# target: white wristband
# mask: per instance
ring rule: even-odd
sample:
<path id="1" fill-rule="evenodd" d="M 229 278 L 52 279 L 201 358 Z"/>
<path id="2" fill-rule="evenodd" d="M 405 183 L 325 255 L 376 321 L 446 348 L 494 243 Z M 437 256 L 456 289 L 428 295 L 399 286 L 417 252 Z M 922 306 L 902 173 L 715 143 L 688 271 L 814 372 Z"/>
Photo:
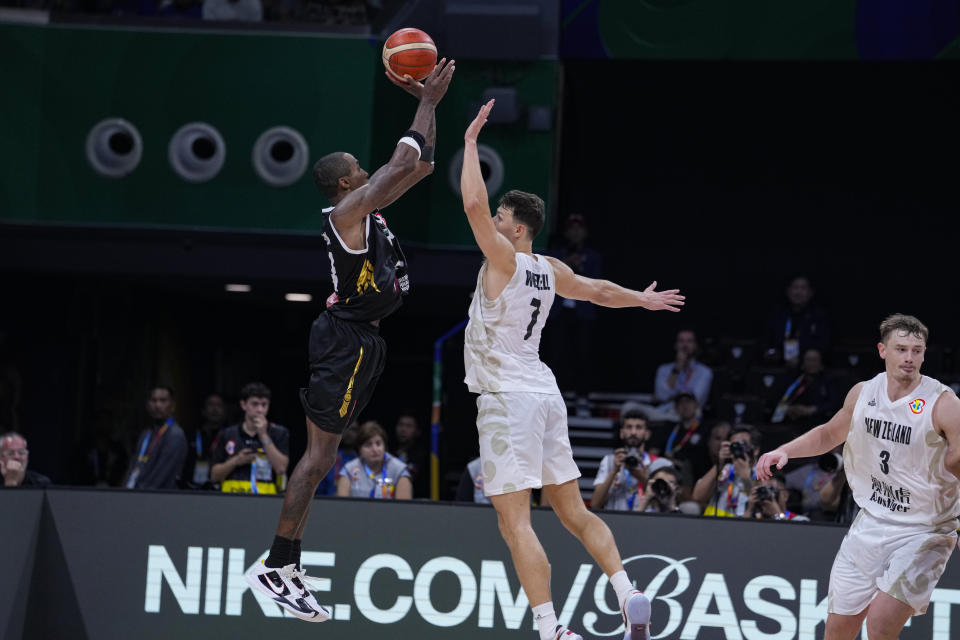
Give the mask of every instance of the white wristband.
<path id="1" fill-rule="evenodd" d="M 410 146 L 416 150 L 418 154 L 418 160 L 422 152 L 420 145 L 412 137 L 408 136 L 404 136 L 399 140 L 398 144 L 402 143 L 406 144 Z"/>

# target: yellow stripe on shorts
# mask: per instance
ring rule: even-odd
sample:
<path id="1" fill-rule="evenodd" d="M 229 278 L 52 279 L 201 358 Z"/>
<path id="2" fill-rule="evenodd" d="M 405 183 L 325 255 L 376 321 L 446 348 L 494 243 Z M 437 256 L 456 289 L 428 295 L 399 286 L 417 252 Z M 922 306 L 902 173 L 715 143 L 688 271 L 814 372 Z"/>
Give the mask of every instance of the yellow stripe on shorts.
<path id="1" fill-rule="evenodd" d="M 355 378 L 363 357 L 363 347 L 361 347 L 359 356 L 352 374 L 341 406 L 339 411 L 339 415 L 341 418 L 345 417 L 352 397 L 352 391 Z"/>

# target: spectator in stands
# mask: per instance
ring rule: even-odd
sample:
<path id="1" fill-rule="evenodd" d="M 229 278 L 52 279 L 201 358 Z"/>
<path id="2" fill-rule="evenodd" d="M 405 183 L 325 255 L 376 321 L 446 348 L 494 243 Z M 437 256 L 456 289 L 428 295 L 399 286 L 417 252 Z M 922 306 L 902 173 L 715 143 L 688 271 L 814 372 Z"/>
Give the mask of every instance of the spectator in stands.
<path id="1" fill-rule="evenodd" d="M 657 467 L 662 458 L 651 466 L 652 472 L 644 490 L 637 500 L 634 506 L 635 511 L 650 513 L 673 513 L 680 512 L 678 494 L 681 487 L 681 478 L 676 469 L 668 464 Z"/>
<path id="2" fill-rule="evenodd" d="M 455 499 L 461 502 L 472 502 L 480 504 L 491 504 L 490 499 L 484 494 L 483 487 L 483 475 L 480 458 L 479 456 L 469 462 L 464 469 L 459 482 Z"/>
<path id="3" fill-rule="evenodd" d="M 387 436 L 383 428 L 375 421 L 367 421 L 360 426 L 357 441 L 358 457 L 345 465 L 338 479 L 337 495 L 343 497 L 358 497 L 380 499 L 412 499 L 412 483 L 405 464 L 397 458 L 387 453 L 385 444 Z"/>
<path id="4" fill-rule="evenodd" d="M 50 484 L 50 479 L 40 473 L 28 469 L 29 459 L 29 452 L 26 439 L 19 433 L 11 431 L 0 435 L 0 475 L 2 475 L 4 487 L 42 487 Z"/>
<path id="5" fill-rule="evenodd" d="M 348 424 L 341 436 L 341 440 L 333 466 L 324 478 L 318 485 L 315 495 L 322 496 L 334 496 L 337 492 L 337 481 L 340 476 L 341 471 L 347 463 L 357 458 L 356 448 L 359 424 L 355 419 Z"/>
<path id="6" fill-rule="evenodd" d="M 182 476 L 185 485 L 190 488 L 213 488 L 210 479 L 210 469 L 212 456 L 215 449 L 217 439 L 227 420 L 226 404 L 222 396 L 218 393 L 212 393 L 205 398 L 201 413 L 202 422 L 188 438 L 188 452 Z"/>
<path id="7" fill-rule="evenodd" d="M 795 369 L 800 363 L 800 357 L 807 349 L 814 348 L 824 354 L 829 344 L 829 329 L 827 313 L 822 308 L 812 305 L 814 290 L 808 277 L 799 275 L 791 279 L 786 291 L 787 304 L 774 310 L 768 318 L 766 330 L 764 359 L 770 363 L 782 364 Z"/>
<path id="8" fill-rule="evenodd" d="M 654 386 L 655 399 L 660 404 L 656 406 L 657 413 L 647 414 L 651 420 L 664 420 L 675 421 L 679 419 L 675 410 L 675 398 L 680 394 L 693 394 L 700 409 L 705 405 L 709 398 L 713 375 L 710 368 L 696 360 L 698 348 L 695 332 L 689 329 L 683 329 L 677 332 L 674 348 L 675 356 L 673 361 L 660 365 L 656 370 Z"/>
<path id="9" fill-rule="evenodd" d="M 588 302 L 561 298 L 551 308 L 548 330 L 550 362 L 561 388 L 574 389 L 583 402 L 593 379 L 590 365 L 595 359 L 594 344 L 596 313 L 596 306 Z M 553 247 L 549 254 L 566 263 L 576 274 L 595 279 L 601 278 L 603 271 L 603 256 L 587 243 L 588 229 L 585 217 L 580 213 L 571 213 L 563 220 L 563 236 Z"/>
<path id="10" fill-rule="evenodd" d="M 240 394 L 240 405 L 245 417 L 241 423 L 227 427 L 223 430 L 212 458 L 211 481 L 220 485 L 223 492 L 238 493 L 275 494 L 281 492 L 289 460 L 289 431 L 283 426 L 271 422 L 266 418 L 270 408 L 271 392 L 267 385 L 253 381 L 242 388 Z"/>
<path id="11" fill-rule="evenodd" d="M 710 466 L 718 465 L 719 460 L 719 453 L 723 442 L 728 441 L 732 428 L 731 423 L 722 419 L 721 421 L 714 423 L 710 430 L 707 442 L 707 450 Z M 704 469 L 704 474 L 709 469 Z M 698 477 L 703 477 L 701 473 Z"/>
<path id="12" fill-rule="evenodd" d="M 769 520 L 809 521 L 807 517 L 790 511 L 786 508 L 788 495 L 785 478 L 780 472 L 776 472 L 764 483 L 756 483 L 751 490 L 744 517 Z"/>
<path id="13" fill-rule="evenodd" d="M 799 510 L 812 520 L 825 521 L 833 520 L 835 507 L 825 510 L 820 497 L 821 491 L 839 472 L 842 476 L 842 444 L 834 450 L 812 461 L 806 463 L 785 474 L 786 489 L 794 491 L 800 496 Z"/>
<path id="14" fill-rule="evenodd" d="M 859 511 L 859 507 L 853 499 L 852 492 L 847 482 L 845 472 L 841 469 L 819 490 L 819 496 L 822 508 L 825 513 L 833 513 L 832 521 L 845 525 L 851 524 Z"/>
<path id="15" fill-rule="evenodd" d="M 135 446 L 134 454 L 125 477 L 124 486 L 130 489 L 176 489 L 187 453 L 188 445 L 183 431 L 173 418 L 175 407 L 175 400 L 172 388 L 164 386 L 156 386 L 150 390 L 146 407 L 150 422 L 150 426 L 142 431 Z"/>
<path id="16" fill-rule="evenodd" d="M 834 391 L 824 373 L 822 354 L 818 348 L 809 348 L 803 353 L 800 375 L 788 385 L 770 419 L 773 424 L 786 423 L 794 426 L 798 433 L 804 431 L 828 420 L 837 409 Z"/>
<path id="17" fill-rule="evenodd" d="M 639 410 L 632 410 L 622 415 L 618 433 L 620 445 L 611 453 L 606 455 L 601 459 L 590 502 L 591 508 L 624 511 L 633 510 L 638 490 L 643 491 L 647 477 L 647 469 L 656 458 L 645 451 L 650 432 L 645 414 Z"/>
<path id="18" fill-rule="evenodd" d="M 663 456 L 671 460 L 682 479 L 681 484 L 691 486 L 710 466 L 706 444 L 707 438 L 698 416 L 701 410 L 695 396 L 689 392 L 680 392 L 674 398 L 675 412 L 679 420 L 670 430 L 652 437 L 648 449 L 651 454 Z"/>
<path id="19" fill-rule="evenodd" d="M 415 497 L 429 497 L 429 455 L 427 449 L 422 440 L 421 433 L 417 419 L 409 411 L 400 414 L 395 424 L 392 455 L 407 464 L 407 468 L 412 482 Z"/>
<path id="20" fill-rule="evenodd" d="M 705 507 L 704 515 L 726 517 L 742 516 L 746 511 L 748 501 L 755 482 L 754 469 L 758 450 L 759 434 L 750 427 L 743 425 L 731 431 L 729 439 L 721 444 L 718 455 L 718 464 L 712 467 L 697 482 L 693 492 L 693 499 Z"/>

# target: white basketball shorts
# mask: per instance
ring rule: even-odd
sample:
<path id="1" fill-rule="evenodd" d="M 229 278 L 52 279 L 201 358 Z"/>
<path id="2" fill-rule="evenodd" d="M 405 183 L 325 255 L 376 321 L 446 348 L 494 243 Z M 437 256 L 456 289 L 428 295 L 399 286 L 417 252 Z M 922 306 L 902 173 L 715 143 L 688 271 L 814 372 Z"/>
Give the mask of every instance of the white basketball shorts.
<path id="1" fill-rule="evenodd" d="M 828 594 L 828 612 L 844 615 L 856 615 L 866 608 L 878 592 L 883 592 L 913 608 L 916 616 L 926 612 L 933 591 L 957 542 L 957 520 L 951 521 L 937 528 L 924 525 L 910 525 L 881 520 L 861 510 L 848 532 L 835 559 L 831 573 Z"/>
<path id="2" fill-rule="evenodd" d="M 482 468 L 484 492 L 487 496 L 504 494 L 554 484 L 561 484 L 581 476 L 573 457 L 568 432 L 566 405 L 561 395 L 523 392 L 502 392 L 498 393 L 482 393 L 477 399 L 478 413 L 477 422 Z"/>

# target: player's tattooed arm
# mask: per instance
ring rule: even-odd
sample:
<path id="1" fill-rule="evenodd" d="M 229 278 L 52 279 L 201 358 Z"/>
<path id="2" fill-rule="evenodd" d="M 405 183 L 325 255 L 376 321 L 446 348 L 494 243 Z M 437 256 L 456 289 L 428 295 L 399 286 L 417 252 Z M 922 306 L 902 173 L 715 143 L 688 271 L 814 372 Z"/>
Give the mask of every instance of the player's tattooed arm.
<path id="1" fill-rule="evenodd" d="M 945 466 L 952 473 L 960 479 L 960 399 L 951 391 L 946 391 L 940 395 L 934 406 L 933 420 L 935 428 L 948 441 L 948 448 L 945 460 Z"/>
<path id="2" fill-rule="evenodd" d="M 415 147 L 402 142 L 397 145 L 389 162 L 371 175 L 367 184 L 346 195 L 336 206 L 333 213 L 338 229 L 360 224 L 364 217 L 372 211 L 385 206 L 396 199 L 426 173 L 414 179 L 418 171 L 424 171 L 419 160 L 421 154 Z M 410 129 L 417 132 L 428 131 L 435 117 L 435 108 L 445 94 L 455 69 L 453 60 L 447 63 L 444 58 L 425 79 L 420 94 L 420 100 Z"/>

